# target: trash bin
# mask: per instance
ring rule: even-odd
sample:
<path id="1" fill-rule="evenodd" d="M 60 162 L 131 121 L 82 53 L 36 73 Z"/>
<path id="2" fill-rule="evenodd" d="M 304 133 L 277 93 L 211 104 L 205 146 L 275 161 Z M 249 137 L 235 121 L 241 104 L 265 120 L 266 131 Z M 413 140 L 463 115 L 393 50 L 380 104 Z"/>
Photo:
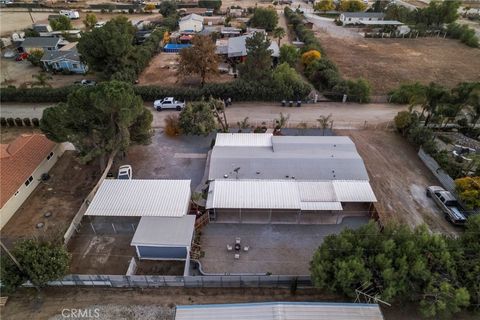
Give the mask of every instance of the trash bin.
<path id="1" fill-rule="evenodd" d="M 297 107 L 301 107 L 301 102 L 302 104 L 301 100 L 298 100 L 296 105 Z"/>
<path id="2" fill-rule="evenodd" d="M 293 107 L 293 101 L 289 101 L 289 107 Z"/>
<path id="3" fill-rule="evenodd" d="M 281 106 L 284 107 L 286 106 L 286 100 L 282 100 L 281 102 Z"/>

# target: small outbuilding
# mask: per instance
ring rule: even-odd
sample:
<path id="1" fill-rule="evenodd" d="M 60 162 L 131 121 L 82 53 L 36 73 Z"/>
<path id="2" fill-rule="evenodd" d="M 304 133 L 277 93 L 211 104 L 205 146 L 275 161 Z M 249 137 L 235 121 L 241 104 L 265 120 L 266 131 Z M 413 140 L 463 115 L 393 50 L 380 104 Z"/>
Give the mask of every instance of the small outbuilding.
<path id="1" fill-rule="evenodd" d="M 139 259 L 160 260 L 185 260 L 188 258 L 194 233 L 195 215 L 186 215 L 182 217 L 142 217 L 130 244 L 135 247 Z"/>
<path id="2" fill-rule="evenodd" d="M 380 21 L 384 20 L 385 14 L 380 12 L 345 12 L 341 14 L 340 13 L 339 19 L 342 23 L 344 25 L 357 24 L 361 24 L 362 22 L 369 21 Z"/>

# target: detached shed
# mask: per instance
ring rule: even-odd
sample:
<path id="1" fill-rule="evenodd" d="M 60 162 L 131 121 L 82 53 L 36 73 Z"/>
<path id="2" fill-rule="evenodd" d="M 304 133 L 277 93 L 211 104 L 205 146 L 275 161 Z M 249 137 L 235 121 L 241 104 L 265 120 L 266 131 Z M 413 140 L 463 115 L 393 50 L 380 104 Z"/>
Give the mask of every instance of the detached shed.
<path id="1" fill-rule="evenodd" d="M 194 232 L 195 219 L 195 215 L 188 215 L 181 217 L 142 217 L 130 245 L 135 247 L 139 259 L 162 260 L 187 260 L 190 250 Z"/>

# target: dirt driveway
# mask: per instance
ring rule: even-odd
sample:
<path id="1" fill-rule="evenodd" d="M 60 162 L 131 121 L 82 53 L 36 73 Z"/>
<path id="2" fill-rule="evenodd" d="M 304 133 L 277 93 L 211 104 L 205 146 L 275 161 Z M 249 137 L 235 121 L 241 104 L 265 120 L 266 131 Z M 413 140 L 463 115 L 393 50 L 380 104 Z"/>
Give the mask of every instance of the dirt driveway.
<path id="1" fill-rule="evenodd" d="M 362 77 L 367 79 L 372 85 L 374 94 L 385 94 L 403 83 L 419 81 L 426 84 L 433 81 L 448 87 L 452 87 L 463 81 L 480 81 L 480 50 L 468 47 L 457 40 L 438 38 L 394 39 L 338 38 L 322 31 L 317 30 L 316 34 L 329 58 L 335 62 L 343 75 L 347 78 L 355 78 Z"/>
<path id="2" fill-rule="evenodd" d="M 438 185 L 439 183 L 419 158 L 415 149 L 403 138 L 398 133 L 376 130 L 337 130 L 336 135 L 346 135 L 351 137 L 364 161 L 368 171 L 373 189 L 378 199 L 377 207 L 380 212 L 382 222 L 395 222 L 408 225 L 412 227 L 425 223 L 432 231 L 453 235 L 457 234 L 462 230 L 453 226 L 444 219 L 443 215 L 432 200 L 425 196 L 425 187 L 431 185 Z"/>

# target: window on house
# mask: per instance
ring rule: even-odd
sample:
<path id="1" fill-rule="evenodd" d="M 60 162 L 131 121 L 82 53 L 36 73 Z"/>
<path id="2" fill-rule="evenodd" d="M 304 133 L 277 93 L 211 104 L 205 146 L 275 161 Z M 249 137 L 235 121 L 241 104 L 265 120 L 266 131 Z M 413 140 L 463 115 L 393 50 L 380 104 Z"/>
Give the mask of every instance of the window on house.
<path id="1" fill-rule="evenodd" d="M 17 196 L 19 194 L 19 190 L 17 190 L 14 195 L 15 196 Z"/>
<path id="2" fill-rule="evenodd" d="M 78 69 L 79 67 L 79 65 L 77 64 L 72 64 L 72 66 L 74 69 Z"/>
<path id="3" fill-rule="evenodd" d="M 55 152 L 49 152 L 51 153 L 47 156 L 47 160 L 49 160 L 53 157 L 54 153 Z"/>
<path id="4" fill-rule="evenodd" d="M 33 180 L 33 176 L 31 176 L 26 180 L 25 185 L 26 186 L 28 187 Z"/>

